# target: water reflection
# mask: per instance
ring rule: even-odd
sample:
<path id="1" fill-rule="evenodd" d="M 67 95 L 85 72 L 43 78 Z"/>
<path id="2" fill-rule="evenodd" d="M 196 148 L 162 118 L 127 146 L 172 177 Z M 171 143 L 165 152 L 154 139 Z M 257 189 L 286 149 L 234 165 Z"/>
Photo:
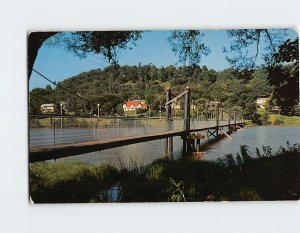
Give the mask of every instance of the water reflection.
<path id="1" fill-rule="evenodd" d="M 222 140 L 216 143 L 208 150 L 206 156 L 202 159 L 209 160 L 215 160 L 221 157 L 226 154 L 231 154 L 235 155 L 240 152 L 240 145 L 248 145 L 251 153 L 255 154 L 255 149 L 257 148 L 261 149 L 263 145 L 266 146 L 270 146 L 275 153 L 281 146 L 286 146 L 286 142 L 288 141 L 292 144 L 299 143 L 300 133 L 300 127 L 290 126 L 260 126 L 258 127 L 247 127 L 242 131 L 238 131 L 233 134 L 233 139 L 231 140 L 228 139 Z"/>
<path id="2" fill-rule="evenodd" d="M 300 133 L 300 127 L 278 126 L 261 126 L 259 127 L 248 127 L 238 131 L 231 135 L 233 139 L 226 138 L 214 144 L 208 149 L 206 149 L 205 154 L 194 154 L 192 159 L 215 160 L 226 154 L 230 153 L 234 155 L 240 151 L 240 145 L 248 145 L 251 152 L 255 154 L 255 148 L 258 147 L 260 149 L 262 145 L 269 146 L 275 151 L 279 149 L 280 146 L 285 146 L 288 140 L 291 144 L 299 143 Z M 78 155 L 72 157 L 64 158 L 67 160 L 77 160 L 92 163 L 104 162 L 113 164 L 117 166 L 124 166 L 129 167 L 135 165 L 139 166 L 151 163 L 153 160 L 164 157 L 164 139 L 140 143 L 130 145 L 107 150 Z M 149 132 L 144 126 L 139 128 L 138 125 L 136 129 L 131 127 L 118 129 L 116 128 L 108 130 L 104 128 L 101 129 L 101 138 L 113 137 L 115 135 L 132 134 L 144 132 Z M 94 136 L 94 129 L 65 129 L 65 134 L 67 137 L 69 133 L 78 137 L 72 138 L 73 142 L 78 139 L 92 140 Z M 181 156 L 182 148 L 182 141 L 180 137 L 174 137 L 173 142 L 174 157 L 177 158 Z M 36 140 L 35 144 L 47 144 L 53 140 L 48 134 L 47 129 L 39 130 L 39 133 L 43 132 L 47 135 L 46 139 L 40 138 L 42 140 Z M 191 126 L 196 128 L 201 127 L 207 127 L 215 124 L 214 122 L 196 121 Z M 182 126 L 182 122 L 178 121 L 174 121 L 167 125 L 168 128 L 177 129 Z M 157 124 L 156 127 L 151 127 L 151 132 L 162 131 L 161 125 Z M 37 130 L 33 129 L 30 132 L 30 137 L 39 139 L 38 135 L 35 135 L 36 131 Z M 201 144 L 207 143 L 205 139 L 201 139 Z"/>

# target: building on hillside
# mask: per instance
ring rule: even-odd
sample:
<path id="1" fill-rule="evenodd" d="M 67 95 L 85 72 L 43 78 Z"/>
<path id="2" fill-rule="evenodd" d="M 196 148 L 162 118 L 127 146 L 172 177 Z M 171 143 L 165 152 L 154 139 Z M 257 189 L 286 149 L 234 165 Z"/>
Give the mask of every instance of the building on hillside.
<path id="1" fill-rule="evenodd" d="M 180 100 L 178 100 L 172 103 L 171 104 L 171 108 L 176 111 L 182 110 L 184 108 L 183 105 Z M 196 110 L 196 104 L 195 106 L 192 100 L 192 103 L 190 105 L 190 109 L 194 111 Z"/>
<path id="2" fill-rule="evenodd" d="M 123 108 L 124 112 L 133 111 L 137 111 L 135 110 L 142 109 L 147 110 L 148 108 L 148 106 L 145 100 L 130 100 L 126 101 L 123 105 Z"/>
<path id="3" fill-rule="evenodd" d="M 256 102 L 260 109 L 261 108 L 265 108 L 265 105 L 269 99 L 270 98 L 266 98 L 262 97 L 263 98 L 257 98 Z"/>
<path id="4" fill-rule="evenodd" d="M 181 104 L 180 100 L 178 100 L 172 103 L 171 104 L 171 108 L 176 111 L 183 109 L 181 108 Z"/>
<path id="5" fill-rule="evenodd" d="M 49 104 L 42 104 L 40 107 L 41 112 L 44 113 L 53 113 L 55 110 L 55 104 L 51 103 Z"/>

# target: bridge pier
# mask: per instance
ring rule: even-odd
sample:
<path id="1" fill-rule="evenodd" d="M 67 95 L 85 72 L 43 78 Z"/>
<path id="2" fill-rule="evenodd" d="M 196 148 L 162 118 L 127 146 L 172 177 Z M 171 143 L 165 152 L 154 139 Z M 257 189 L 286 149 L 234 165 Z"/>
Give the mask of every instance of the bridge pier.
<path id="1" fill-rule="evenodd" d="M 192 147 L 190 142 L 187 140 L 189 135 L 190 129 L 190 89 L 187 85 L 186 90 L 185 96 L 184 109 L 184 130 L 186 131 L 186 135 L 184 135 L 183 142 L 183 152 L 184 154 L 188 153 L 192 151 Z"/>
<path id="2" fill-rule="evenodd" d="M 165 147 L 165 156 L 173 156 L 173 137 L 169 137 L 164 139 Z M 167 126 L 168 130 L 172 130 L 172 124 L 171 126 L 172 118 L 172 111 L 171 106 L 172 105 L 168 104 L 166 106 L 166 116 Z M 166 93 L 166 103 L 170 101 L 171 99 L 171 90 L 168 86 Z"/>
<path id="3" fill-rule="evenodd" d="M 196 146 L 195 150 L 196 148 L 196 152 L 200 152 L 200 137 L 198 140 L 198 137 L 195 141 Z"/>
<path id="4" fill-rule="evenodd" d="M 231 132 L 230 122 L 231 120 L 231 116 L 230 109 L 228 109 L 228 132 Z"/>
<path id="5" fill-rule="evenodd" d="M 216 117 L 216 137 L 220 136 L 219 135 L 219 109 L 220 111 L 219 106 L 219 101 L 217 101 Z"/>
<path id="6" fill-rule="evenodd" d="M 236 111 L 234 111 L 234 131 L 238 130 L 237 129 L 237 122 Z"/>

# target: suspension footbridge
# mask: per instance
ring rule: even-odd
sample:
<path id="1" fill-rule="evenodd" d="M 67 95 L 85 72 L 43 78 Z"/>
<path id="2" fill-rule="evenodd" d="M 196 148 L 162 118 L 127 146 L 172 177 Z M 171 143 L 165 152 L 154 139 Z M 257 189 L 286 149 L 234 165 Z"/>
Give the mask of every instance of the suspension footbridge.
<path id="1" fill-rule="evenodd" d="M 228 137 L 231 132 L 244 126 L 242 117 L 234 112 L 231 114 L 229 109 L 224 113 L 222 108 L 220 116 L 220 105 L 218 102 L 214 109 L 214 115 L 212 120 L 206 119 L 202 121 L 198 119 L 195 121 L 191 116 L 191 95 L 190 88 L 186 87 L 184 91 L 174 97 L 169 87 L 164 93 L 166 96 L 165 102 L 166 114 L 164 118 L 159 117 L 109 117 L 89 116 L 83 117 L 56 115 L 31 115 L 30 120 L 33 125 L 39 120 L 43 121 L 48 120 L 52 125 L 51 129 L 38 126 L 31 129 L 29 133 L 29 139 L 30 143 L 29 150 L 29 163 L 55 159 L 98 151 L 139 143 L 162 139 L 164 140 L 164 152 L 165 156 L 173 156 L 173 137 L 181 137 L 182 141 L 182 150 L 184 154 L 194 152 L 200 152 L 200 142 L 201 138 L 219 138 L 225 135 Z M 184 98 L 184 117 L 180 120 L 173 117 L 171 104 L 180 98 Z M 79 129 L 71 126 L 74 121 L 77 125 L 83 124 Z M 74 120 L 79 118 L 84 120 L 79 122 Z M 225 120 L 223 115 L 227 115 L 227 119 Z"/>

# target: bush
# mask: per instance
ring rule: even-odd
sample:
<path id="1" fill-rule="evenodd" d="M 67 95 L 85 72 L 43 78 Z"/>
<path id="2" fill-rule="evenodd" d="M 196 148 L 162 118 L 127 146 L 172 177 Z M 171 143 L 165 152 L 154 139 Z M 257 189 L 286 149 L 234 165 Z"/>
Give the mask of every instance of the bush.
<path id="1" fill-rule="evenodd" d="M 229 154 L 215 162 L 205 161 L 193 161 L 185 158 L 177 160 L 168 158 L 159 159 L 146 166 L 141 167 L 133 166 L 129 168 L 121 167 L 119 171 L 112 166 L 103 164 L 95 165 L 78 162 L 46 162 L 32 164 L 30 168 L 30 195 L 35 203 L 92 202 L 110 202 L 108 195 L 111 187 L 117 187 L 118 191 L 116 200 L 123 202 L 149 202 L 182 201 L 245 201 L 268 200 L 298 200 L 300 196 L 300 187 L 299 183 L 300 177 L 300 144 L 291 145 L 287 142 L 287 147 L 281 147 L 277 153 L 272 153 L 271 147 L 263 146 L 262 150 L 256 149 L 256 156 L 250 153 L 247 146 L 241 146 L 241 152 L 235 156 Z"/>
<path id="2" fill-rule="evenodd" d="M 284 125 L 284 124 L 283 120 L 277 118 L 273 123 L 275 125 Z"/>
<path id="3" fill-rule="evenodd" d="M 118 171 L 110 165 L 98 164 L 100 165 L 92 165 L 80 162 L 44 162 L 40 163 L 35 163 L 30 166 L 30 195 L 34 203 L 57 203 L 80 202 L 88 202 L 93 199 L 95 199 L 104 190 L 106 190 L 114 185 L 118 176 Z"/>

